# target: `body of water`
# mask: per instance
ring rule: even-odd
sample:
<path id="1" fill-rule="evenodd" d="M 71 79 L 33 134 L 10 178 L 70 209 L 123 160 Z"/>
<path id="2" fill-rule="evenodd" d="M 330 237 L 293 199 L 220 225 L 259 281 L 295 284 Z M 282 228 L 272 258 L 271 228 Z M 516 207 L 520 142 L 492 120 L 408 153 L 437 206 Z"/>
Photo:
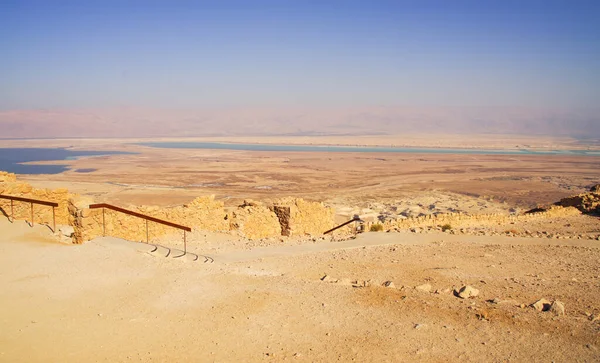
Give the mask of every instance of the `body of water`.
<path id="1" fill-rule="evenodd" d="M 71 150 L 60 148 L 0 148 L 0 170 L 18 174 L 57 174 L 69 170 L 68 166 L 59 162 L 62 160 L 72 160 L 80 157 L 109 155 L 122 154 L 131 154 L 127 152 L 111 151 L 89 151 Z M 35 161 L 57 161 L 57 163 L 52 165 L 35 165 L 21 164 L 27 162 L 33 162 Z"/>
<path id="2" fill-rule="evenodd" d="M 599 156 L 600 152 L 596 151 L 574 150 L 538 151 L 527 150 L 523 149 L 519 150 L 495 150 L 473 149 L 443 148 L 413 148 L 391 147 L 370 147 L 348 146 L 324 146 L 302 145 L 279 145 L 257 144 L 237 144 L 223 143 L 201 142 L 147 142 L 137 144 L 140 145 L 159 148 L 194 149 L 218 149 L 233 150 L 256 151 L 297 152 L 354 152 L 377 153 L 418 153 L 441 154 L 465 154 L 494 155 L 594 155 Z"/>

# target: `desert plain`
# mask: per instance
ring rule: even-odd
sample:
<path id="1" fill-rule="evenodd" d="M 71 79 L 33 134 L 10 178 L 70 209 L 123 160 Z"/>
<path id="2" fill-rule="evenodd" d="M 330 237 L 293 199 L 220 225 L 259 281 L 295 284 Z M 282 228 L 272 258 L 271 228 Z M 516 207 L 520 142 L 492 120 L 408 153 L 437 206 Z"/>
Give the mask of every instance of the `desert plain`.
<path id="1" fill-rule="evenodd" d="M 141 139 L 35 139 L 29 140 L 0 140 L 0 147 L 61 147 L 77 149 L 127 151 L 133 154 L 89 157 L 63 161 L 71 170 L 51 175 L 18 175 L 19 179 L 37 188 L 64 188 L 103 203 L 165 207 L 181 205 L 199 196 L 212 195 L 230 209 L 250 199 L 264 203 L 290 195 L 334 207 L 339 224 L 356 215 L 375 224 L 402 220 L 405 226 L 333 238 L 321 235 L 251 240 L 233 234 L 195 231 L 190 234 L 188 248 L 204 258 L 171 258 L 151 245 L 105 236 L 80 245 L 68 244 L 45 226 L 0 218 L 0 324 L 0 362 L 229 361 L 388 362 L 409 361 L 496 361 L 591 362 L 600 360 L 600 221 L 596 214 L 574 209 L 543 214 L 538 218 L 520 217 L 533 208 L 545 208 L 566 197 L 589 192 L 600 180 L 600 156 L 567 154 L 532 155 L 525 153 L 508 154 L 284 152 L 195 149 L 162 149 L 138 145 Z M 559 138 L 478 135 L 474 136 L 395 136 L 184 139 L 190 141 L 319 145 L 346 145 L 518 150 L 599 150 L 598 142 Z M 482 220 L 466 218 L 460 225 L 409 225 L 414 218 L 449 214 L 497 216 Z"/>

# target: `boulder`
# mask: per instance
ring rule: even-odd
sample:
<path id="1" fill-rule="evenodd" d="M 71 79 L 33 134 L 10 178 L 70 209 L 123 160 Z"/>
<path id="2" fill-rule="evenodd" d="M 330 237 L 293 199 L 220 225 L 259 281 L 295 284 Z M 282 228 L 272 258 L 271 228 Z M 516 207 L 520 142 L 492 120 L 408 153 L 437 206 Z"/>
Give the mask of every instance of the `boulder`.
<path id="1" fill-rule="evenodd" d="M 393 288 L 395 288 L 395 285 L 393 281 L 385 281 L 383 284 L 384 287 Z"/>
<path id="2" fill-rule="evenodd" d="M 324 275 L 321 279 L 321 281 L 326 282 L 333 283 L 337 283 L 338 281 L 338 279 L 335 279 L 331 277 L 328 275 Z"/>
<path id="3" fill-rule="evenodd" d="M 540 299 L 531 305 L 533 308 L 539 311 L 547 311 L 550 309 L 551 303 L 551 302 L 543 298 Z"/>
<path id="4" fill-rule="evenodd" d="M 64 226 L 60 226 L 58 229 L 58 232 L 62 235 L 69 238 L 73 237 L 74 233 L 75 233 L 74 228 L 73 226 L 65 225 Z"/>
<path id="5" fill-rule="evenodd" d="M 557 300 L 550 305 L 549 311 L 553 313 L 557 316 L 561 316 L 565 314 L 565 310 L 564 303 L 561 302 Z"/>
<path id="6" fill-rule="evenodd" d="M 455 295 L 463 299 L 472 298 L 478 296 L 479 292 L 479 290 L 471 286 L 468 285 L 464 286 L 459 290 L 455 291 Z"/>
<path id="7" fill-rule="evenodd" d="M 433 287 L 429 284 L 423 284 L 421 285 L 415 287 L 415 288 L 417 291 L 426 292 L 430 292 L 432 288 Z"/>

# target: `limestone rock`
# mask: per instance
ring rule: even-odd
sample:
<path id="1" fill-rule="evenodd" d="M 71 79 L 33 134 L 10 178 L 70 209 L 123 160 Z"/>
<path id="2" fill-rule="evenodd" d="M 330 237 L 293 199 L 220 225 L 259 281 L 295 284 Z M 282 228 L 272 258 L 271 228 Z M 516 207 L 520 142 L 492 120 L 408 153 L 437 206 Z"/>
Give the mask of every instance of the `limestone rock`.
<path id="1" fill-rule="evenodd" d="M 463 299 L 472 298 L 478 296 L 479 292 L 479 290 L 471 286 L 468 285 L 464 286 L 460 289 L 461 290 L 455 291 L 456 296 L 457 296 Z"/>
<path id="2" fill-rule="evenodd" d="M 395 288 L 395 285 L 393 281 L 385 281 L 383 284 L 384 287 L 393 288 Z"/>
<path id="3" fill-rule="evenodd" d="M 549 311 L 553 313 L 557 316 L 561 316 L 565 314 L 565 308 L 564 303 L 561 302 L 557 300 L 550 305 Z"/>
<path id="4" fill-rule="evenodd" d="M 417 291 L 426 292 L 430 292 L 432 288 L 433 287 L 429 284 L 423 284 L 421 285 L 415 287 L 415 288 Z"/>
<path id="5" fill-rule="evenodd" d="M 532 307 L 539 311 L 546 311 L 550 309 L 551 303 L 551 302 L 543 298 L 542 298 L 535 302 L 536 303 L 531 304 Z"/>
<path id="6" fill-rule="evenodd" d="M 335 279 L 328 275 L 324 275 L 321 279 L 321 281 L 326 282 L 333 283 L 337 283 L 338 281 L 338 279 Z"/>
<path id="7" fill-rule="evenodd" d="M 564 207 L 573 207 L 578 209 L 583 213 L 600 213 L 600 192 L 596 191 L 592 191 L 594 192 L 584 193 L 566 198 L 561 199 L 559 202 L 555 203 L 556 205 Z M 596 189 L 596 186 L 592 187 Z"/>
<path id="8" fill-rule="evenodd" d="M 10 173 L 4 171 L 0 171 L 0 183 L 16 182 L 16 174 Z"/>
<path id="9" fill-rule="evenodd" d="M 74 233 L 75 233 L 74 228 L 73 226 L 63 225 L 58 228 L 58 232 L 62 235 L 66 237 L 73 237 Z"/>

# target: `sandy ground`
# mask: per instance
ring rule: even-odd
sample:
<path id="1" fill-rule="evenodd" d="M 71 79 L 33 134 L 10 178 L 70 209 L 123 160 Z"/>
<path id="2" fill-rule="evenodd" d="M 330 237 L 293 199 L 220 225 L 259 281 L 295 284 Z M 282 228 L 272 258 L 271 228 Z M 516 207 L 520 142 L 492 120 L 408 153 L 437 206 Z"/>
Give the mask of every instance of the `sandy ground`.
<path id="1" fill-rule="evenodd" d="M 57 244 L 45 226 L 28 227 L 24 222 L 11 223 L 0 218 L 0 282 L 4 288 L 0 291 L 0 362 L 161 361 L 449 361 L 599 361 L 600 351 L 600 306 L 600 277 L 598 267 L 600 242 L 588 240 L 556 240 L 483 236 L 419 235 L 407 233 L 366 233 L 351 241 L 318 243 L 311 245 L 272 247 L 212 254 L 213 264 L 184 258 L 167 258 L 143 244 L 103 238 L 78 246 Z M 565 315 L 559 316 L 524 306 L 543 298 L 565 302 Z M 477 298 L 462 300 L 450 291 L 467 284 L 481 290 Z M 415 285 L 431 284 L 430 293 L 414 290 Z M 369 287 L 352 287 L 353 280 L 371 282 Z M 378 286 L 385 281 L 394 281 L 394 288 Z M 320 281 L 326 274 L 336 283 Z"/>

